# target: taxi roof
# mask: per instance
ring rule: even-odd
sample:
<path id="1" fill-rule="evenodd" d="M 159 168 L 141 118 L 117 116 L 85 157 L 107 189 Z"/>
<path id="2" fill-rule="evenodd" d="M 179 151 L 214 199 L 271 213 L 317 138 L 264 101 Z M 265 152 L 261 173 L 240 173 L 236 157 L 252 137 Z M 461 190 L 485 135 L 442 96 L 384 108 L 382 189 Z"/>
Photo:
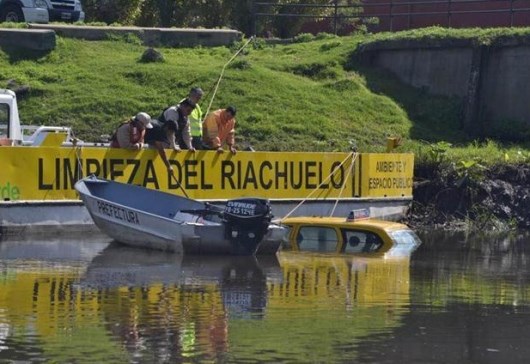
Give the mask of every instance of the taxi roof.
<path id="1" fill-rule="evenodd" d="M 292 225 L 322 225 L 322 224 L 346 228 L 376 228 L 386 230 L 410 229 L 406 225 L 396 222 L 371 218 L 367 218 L 350 221 L 343 217 L 289 217 L 281 220 L 281 224 Z"/>

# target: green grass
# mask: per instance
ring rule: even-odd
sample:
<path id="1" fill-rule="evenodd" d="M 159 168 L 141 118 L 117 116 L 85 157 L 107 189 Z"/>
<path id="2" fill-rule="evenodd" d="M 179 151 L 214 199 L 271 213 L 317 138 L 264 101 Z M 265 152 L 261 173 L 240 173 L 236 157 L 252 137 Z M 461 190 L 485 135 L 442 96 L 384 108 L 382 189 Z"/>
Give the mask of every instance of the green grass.
<path id="1" fill-rule="evenodd" d="M 251 145 L 258 150 L 285 151 L 348 151 L 350 139 L 355 141 L 360 151 L 376 152 L 385 151 L 387 136 L 402 136 L 405 143 L 397 150 L 416 152 L 419 161 L 428 160 L 431 145 L 443 140 L 453 145 L 448 155 L 452 158 L 479 158 L 485 164 L 528 159 L 528 145 L 504 146 L 498 142 L 484 145 L 468 139 L 459 126 L 460 100 L 430 96 L 424 92 L 402 84 L 394 77 L 381 71 L 361 68 L 350 61 L 352 54 L 360 43 L 413 34 L 408 32 L 394 35 L 336 37 L 331 35 L 300 38 L 298 42 L 286 45 L 267 45 L 262 41 L 249 45 L 226 70 L 212 104 L 212 110 L 230 105 L 238 107 L 237 141 L 240 146 Z M 166 61 L 157 63 L 140 63 L 140 58 L 145 48 L 129 37 L 105 41 L 87 41 L 59 38 L 56 50 L 46 55 L 28 55 L 0 51 L 0 87 L 5 87 L 10 79 L 31 87 L 31 93 L 19 101 L 20 116 L 25 124 L 70 125 L 79 137 L 87 141 L 96 140 L 101 134 L 109 134 L 120 122 L 143 110 L 156 118 L 163 109 L 184 97 L 192 86 L 200 85 L 207 93 L 202 103 L 203 111 L 207 108 L 212 96 L 212 90 L 224 65 L 240 46 L 209 48 L 160 48 Z M 430 37 L 437 35 L 440 30 L 431 28 Z M 482 32 L 476 31 L 476 37 L 482 36 Z"/>

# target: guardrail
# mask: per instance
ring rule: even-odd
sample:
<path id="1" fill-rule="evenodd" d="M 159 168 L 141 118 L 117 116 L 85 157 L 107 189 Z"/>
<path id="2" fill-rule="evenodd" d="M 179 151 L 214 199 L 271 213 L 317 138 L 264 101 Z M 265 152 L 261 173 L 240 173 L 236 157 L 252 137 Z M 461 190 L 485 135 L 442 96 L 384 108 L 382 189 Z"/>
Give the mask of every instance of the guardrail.
<path id="1" fill-rule="evenodd" d="M 508 27 L 530 25 L 530 16 L 525 13 L 530 13 L 530 0 L 423 0 L 419 1 L 407 0 L 366 0 L 357 4 L 345 5 L 339 0 L 333 0 L 328 4 L 311 4 L 295 3 L 287 4 L 257 1 L 253 2 L 253 26 L 255 32 L 259 19 L 283 17 L 302 18 L 323 20 L 328 19 L 331 23 L 333 31 L 336 35 L 340 23 L 346 20 L 358 20 L 360 24 L 377 19 L 379 24 L 377 30 L 381 31 L 386 30 L 390 31 L 417 28 L 422 26 L 437 25 L 450 27 L 501 26 Z M 488 17 L 476 17 L 480 15 L 491 15 Z M 500 19 L 499 15 L 506 15 Z M 404 18 L 406 23 L 402 24 Z M 458 17 L 458 22 L 454 20 Z M 518 17 L 522 14 L 526 15 Z"/>

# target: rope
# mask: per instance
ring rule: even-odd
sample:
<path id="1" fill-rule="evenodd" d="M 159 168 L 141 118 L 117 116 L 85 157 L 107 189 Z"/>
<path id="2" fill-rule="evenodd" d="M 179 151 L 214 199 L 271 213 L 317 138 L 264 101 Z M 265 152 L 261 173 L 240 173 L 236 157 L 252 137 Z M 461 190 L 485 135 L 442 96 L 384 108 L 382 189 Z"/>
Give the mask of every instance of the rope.
<path id="1" fill-rule="evenodd" d="M 352 160 L 351 165 L 349 169 L 345 180 L 347 181 L 352 173 L 353 172 L 353 168 L 355 164 L 355 160 L 357 159 L 358 154 L 355 152 L 353 152 L 352 155 Z M 329 216 L 332 217 L 338 204 L 339 200 L 342 195 L 346 185 L 346 183 L 344 183 L 340 191 L 339 195 L 336 200 L 332 210 Z"/>
<path id="2" fill-rule="evenodd" d="M 324 184 L 329 180 L 331 179 L 331 178 L 341 166 L 345 164 L 348 159 L 355 154 L 355 152 L 351 152 L 353 153 L 347 155 L 347 156 L 339 165 L 335 170 L 330 173 L 327 178 L 323 180 L 319 186 L 318 186 L 305 198 L 287 214 L 285 215 L 283 219 L 287 218 L 304 203 Z"/>
<path id="3" fill-rule="evenodd" d="M 83 167 L 81 157 L 81 151 L 82 147 L 81 146 L 77 146 L 75 147 L 76 153 L 76 158 L 78 166 L 78 174 L 77 179 L 80 180 L 83 178 Z"/>
<path id="4" fill-rule="evenodd" d="M 256 36 L 251 36 L 247 42 L 237 51 L 223 67 L 220 74 L 217 82 L 215 86 L 213 94 L 207 109 L 204 115 L 208 115 L 212 105 L 219 86 L 227 66 L 232 62 L 255 37 Z"/>
<path id="5" fill-rule="evenodd" d="M 74 130 L 70 130 L 70 139 L 74 148 L 75 148 L 75 152 L 76 160 L 78 168 L 77 180 L 79 180 L 83 178 L 83 167 L 82 163 L 81 154 L 82 146 L 78 144 L 79 140 L 76 137 L 73 131 Z"/>

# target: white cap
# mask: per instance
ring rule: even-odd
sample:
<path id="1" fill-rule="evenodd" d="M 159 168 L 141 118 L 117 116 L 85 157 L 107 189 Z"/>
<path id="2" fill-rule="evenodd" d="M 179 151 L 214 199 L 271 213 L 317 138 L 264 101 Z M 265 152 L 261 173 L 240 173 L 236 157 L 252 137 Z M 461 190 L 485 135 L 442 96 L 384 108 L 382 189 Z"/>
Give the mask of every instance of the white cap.
<path id="1" fill-rule="evenodd" d="M 153 125 L 151 123 L 151 119 L 150 115 L 144 112 L 139 112 L 135 117 L 135 119 L 143 124 L 145 128 L 149 129 L 153 128 Z"/>

